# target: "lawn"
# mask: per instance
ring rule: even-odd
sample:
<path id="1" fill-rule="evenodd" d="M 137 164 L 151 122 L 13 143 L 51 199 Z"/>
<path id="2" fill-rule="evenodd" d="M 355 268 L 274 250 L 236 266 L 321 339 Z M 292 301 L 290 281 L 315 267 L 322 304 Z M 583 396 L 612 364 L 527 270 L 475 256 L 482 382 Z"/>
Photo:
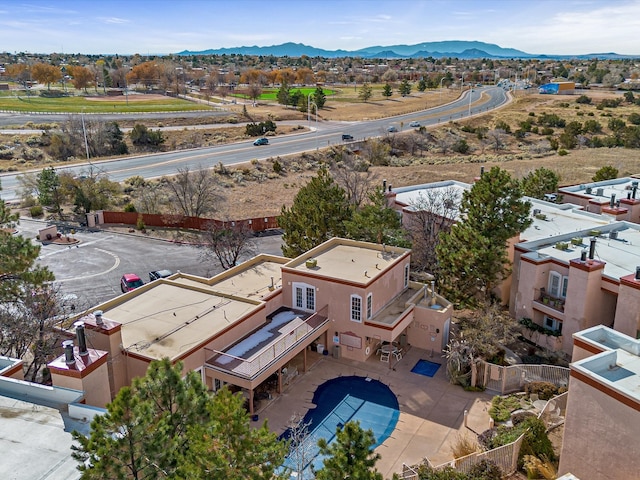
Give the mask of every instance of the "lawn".
<path id="1" fill-rule="evenodd" d="M 11 95 L 0 95 L 0 110 L 27 112 L 78 113 L 82 112 L 93 113 L 164 112 L 190 111 L 197 110 L 208 110 L 210 107 L 179 99 L 157 95 L 142 95 L 138 94 L 125 96 L 109 97 L 102 96 L 97 97 L 74 96 L 55 98 L 46 98 L 48 97 L 18 95 L 11 91 Z"/>
<path id="2" fill-rule="evenodd" d="M 258 100 L 271 101 L 277 101 L 277 96 L 279 89 L 264 89 Z M 300 91 L 303 95 L 307 96 L 315 94 L 316 87 L 300 87 L 298 88 L 291 88 L 290 91 Z M 248 98 L 247 93 L 238 93 L 230 95 L 240 98 Z M 333 95 L 337 92 L 336 91 L 328 89 L 323 89 L 326 96 Z"/>

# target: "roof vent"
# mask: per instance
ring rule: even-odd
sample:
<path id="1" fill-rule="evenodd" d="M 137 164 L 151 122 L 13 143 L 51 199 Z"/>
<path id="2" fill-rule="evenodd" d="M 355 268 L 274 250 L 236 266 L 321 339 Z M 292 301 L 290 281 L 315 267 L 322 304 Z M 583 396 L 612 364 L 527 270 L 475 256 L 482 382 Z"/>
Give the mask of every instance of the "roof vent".
<path id="1" fill-rule="evenodd" d="M 604 192 L 604 189 L 602 188 L 598 188 L 596 191 L 596 195 L 599 196 L 603 196 Z"/>
<path id="2" fill-rule="evenodd" d="M 610 206 L 612 209 L 615 205 L 615 201 L 616 195 L 614 194 L 612 194 L 610 198 Z"/>
<path id="3" fill-rule="evenodd" d="M 96 324 L 98 325 L 102 325 L 103 323 L 103 311 L 101 310 L 97 310 L 93 312 L 95 319 Z"/>
<path id="4" fill-rule="evenodd" d="M 597 240 L 595 237 L 590 240 L 589 257 L 589 259 L 593 260 L 595 255 L 595 249 Z"/>
<path id="5" fill-rule="evenodd" d="M 79 353 L 82 357 L 88 355 L 88 349 L 87 351 L 84 323 L 83 321 L 79 321 L 74 323 L 76 330 L 76 336 L 78 341 L 79 349 Z"/>
<path id="6" fill-rule="evenodd" d="M 533 215 L 535 216 L 540 214 L 541 213 L 541 209 L 534 209 L 533 211 Z"/>
<path id="7" fill-rule="evenodd" d="M 614 240 L 618 239 L 618 232 L 616 231 L 611 231 L 609 234 L 609 238 Z"/>
<path id="8" fill-rule="evenodd" d="M 592 192 L 592 187 L 588 186 L 590 187 L 586 187 L 586 194 L 591 194 Z"/>
<path id="9" fill-rule="evenodd" d="M 65 362 L 67 365 L 71 365 L 75 363 L 75 359 L 73 351 L 74 347 L 74 345 L 73 340 L 66 340 L 62 342 L 62 345 L 64 349 L 65 355 Z"/>
<path id="10" fill-rule="evenodd" d="M 640 266 L 637 266 L 636 269 L 635 278 L 636 280 L 640 280 Z"/>

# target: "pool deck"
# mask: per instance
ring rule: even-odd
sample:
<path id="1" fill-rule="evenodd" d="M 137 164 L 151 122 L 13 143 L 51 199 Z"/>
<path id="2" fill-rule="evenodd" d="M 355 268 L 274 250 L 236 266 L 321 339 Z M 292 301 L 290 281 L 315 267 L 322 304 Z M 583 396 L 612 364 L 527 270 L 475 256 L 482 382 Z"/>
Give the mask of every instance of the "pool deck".
<path id="1" fill-rule="evenodd" d="M 289 387 L 260 412 L 259 426 L 266 418 L 271 430 L 281 435 L 287 427 L 293 414 L 304 415 L 308 409 L 313 408 L 312 398 L 316 388 L 327 380 L 346 375 L 368 376 L 387 384 L 397 396 L 400 409 L 400 416 L 394 432 L 375 450 L 382 455 L 376 466 L 385 478 L 391 478 L 392 474 L 401 472 L 403 463 L 409 465 L 419 463 L 426 457 L 435 466 L 453 459 L 451 448 L 459 435 L 480 433 L 490 427 L 488 411 L 492 395 L 484 392 L 467 392 L 458 386 L 451 385 L 446 378 L 444 359 L 430 358 L 428 351 L 411 347 L 399 362 L 389 365 L 374 357 L 364 363 L 312 354 L 317 360 L 306 374 L 299 374 Z M 420 358 L 443 364 L 432 378 L 410 372 Z M 467 409 L 467 427 L 464 426 L 464 413 Z"/>

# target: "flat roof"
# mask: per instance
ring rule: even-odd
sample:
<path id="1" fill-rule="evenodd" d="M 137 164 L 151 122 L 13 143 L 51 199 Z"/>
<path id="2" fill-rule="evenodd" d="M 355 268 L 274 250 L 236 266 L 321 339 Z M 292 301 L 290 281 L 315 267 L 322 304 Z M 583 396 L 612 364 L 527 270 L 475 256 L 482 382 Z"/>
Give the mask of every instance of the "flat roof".
<path id="1" fill-rule="evenodd" d="M 612 195 L 615 195 L 616 200 L 626 199 L 629 193 L 633 193 L 633 184 L 640 185 L 640 179 L 631 177 L 621 178 L 562 187 L 557 191 L 561 194 L 569 194 L 578 195 L 582 197 L 587 198 L 591 201 L 595 201 L 601 203 L 609 203 Z M 640 188 L 636 193 L 636 198 L 640 200 Z"/>
<path id="2" fill-rule="evenodd" d="M 286 264 L 285 268 L 330 278 L 366 285 L 378 277 L 401 257 L 411 251 L 403 248 L 337 238 L 334 238 L 309 251 Z M 307 266 L 307 260 L 315 260 L 315 266 Z"/>
<path id="3" fill-rule="evenodd" d="M 123 346 L 134 353 L 154 359 L 166 357 L 173 359 L 216 335 L 246 315 L 260 307 L 261 302 L 219 294 L 208 289 L 161 279 L 131 292 L 136 294 L 113 306 L 107 304 L 103 309 L 104 318 L 120 323 Z"/>
<path id="4" fill-rule="evenodd" d="M 611 217 L 584 211 L 583 207 L 572 204 L 556 204 L 532 198 L 528 198 L 532 205 L 531 212 L 532 224 L 519 236 L 524 241 L 531 241 L 550 237 L 571 232 L 577 232 L 589 229 L 594 229 L 615 222 Z"/>
<path id="5" fill-rule="evenodd" d="M 451 180 L 396 188 L 392 188 L 392 192 L 396 194 L 395 200 L 397 204 L 407 205 L 404 208 L 410 211 L 419 211 L 421 205 L 427 205 L 431 207 L 435 207 L 439 205 L 442 199 L 450 199 L 456 202 L 451 208 L 447 208 L 444 212 L 448 218 L 457 219 L 459 214 L 458 209 L 464 191 L 471 189 L 471 184 Z M 429 199 L 437 199 L 436 201 Z"/>
<path id="6" fill-rule="evenodd" d="M 627 222 L 613 222 L 597 230 L 600 234 L 596 239 L 594 259 L 605 262 L 604 275 L 617 279 L 636 272 L 636 266 L 640 266 L 640 225 Z M 571 232 L 533 241 L 520 243 L 519 247 L 529 250 L 538 255 L 530 258 L 550 257 L 560 260 L 568 264 L 570 260 L 580 258 L 583 250 L 589 250 L 591 241 L 595 232 L 588 230 L 584 230 L 577 232 Z M 568 248 L 564 251 L 555 247 L 557 243 L 568 243 Z M 571 243 L 572 238 L 581 238 L 582 242 L 578 246 Z"/>
<path id="7" fill-rule="evenodd" d="M 571 364 L 571 368 L 620 393 L 636 401 L 640 401 L 640 341 L 603 325 L 599 325 L 573 334 L 574 339 L 578 339 L 605 349 L 601 353 L 582 359 Z"/>
<path id="8" fill-rule="evenodd" d="M 281 288 L 281 267 L 292 259 L 284 257 L 278 257 L 266 255 L 260 255 L 229 270 L 209 279 L 188 275 L 181 275 L 172 281 L 178 284 L 206 289 L 210 291 L 251 299 L 261 299 L 272 291 L 270 287 L 273 279 L 273 288 Z"/>

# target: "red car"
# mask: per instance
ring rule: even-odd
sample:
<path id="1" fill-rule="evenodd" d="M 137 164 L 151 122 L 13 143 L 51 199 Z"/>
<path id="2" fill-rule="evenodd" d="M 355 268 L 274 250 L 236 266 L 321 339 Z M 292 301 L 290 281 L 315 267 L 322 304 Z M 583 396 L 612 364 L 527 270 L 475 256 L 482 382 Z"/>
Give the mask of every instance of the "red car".
<path id="1" fill-rule="evenodd" d="M 135 274 L 128 273 L 122 276 L 121 281 L 121 289 L 123 293 L 133 290 L 143 285 L 144 283 L 140 278 L 140 277 Z"/>

